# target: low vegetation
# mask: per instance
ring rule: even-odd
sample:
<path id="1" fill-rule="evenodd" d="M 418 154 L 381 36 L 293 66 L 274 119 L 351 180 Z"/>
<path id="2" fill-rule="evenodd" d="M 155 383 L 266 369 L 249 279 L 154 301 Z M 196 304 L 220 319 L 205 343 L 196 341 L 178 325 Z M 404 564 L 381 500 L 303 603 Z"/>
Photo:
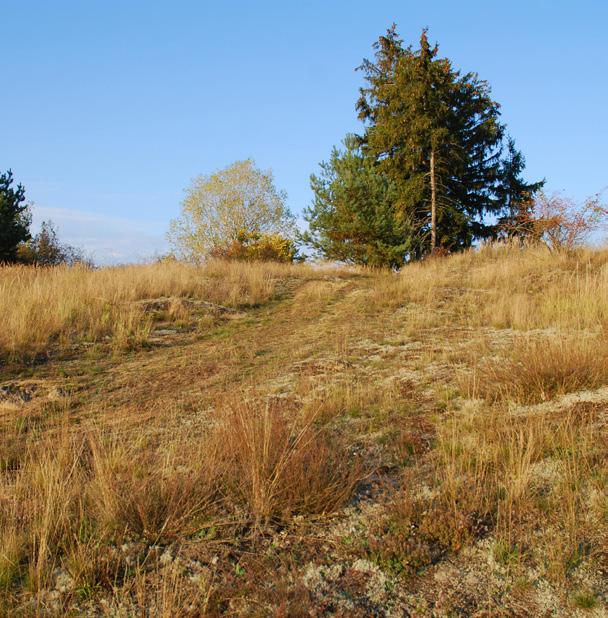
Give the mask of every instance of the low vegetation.
<path id="1" fill-rule="evenodd" d="M 7 615 L 303 616 L 308 615 L 493 615 L 580 616 L 605 613 L 608 596 L 608 424 L 608 251 L 579 249 L 565 253 L 496 245 L 446 258 L 434 257 L 395 272 L 256 262 L 212 262 L 198 268 L 175 262 L 107 269 L 4 267 L 0 272 L 2 379 L 0 386 L 0 612 Z"/>
<path id="2" fill-rule="evenodd" d="M 183 318 L 186 305 L 178 303 L 180 299 L 196 299 L 233 308 L 252 307 L 268 301 L 280 292 L 281 286 L 288 278 L 306 277 L 307 267 L 297 269 L 277 264 L 240 264 L 236 262 L 213 262 L 200 267 L 190 266 L 170 261 L 144 266 L 126 266 L 96 270 L 85 266 L 46 268 L 32 268 L 21 266 L 4 267 L 0 269 L 0 311 L 4 319 L 4 327 L 0 333 L 0 356 L 27 359 L 52 350 L 56 342 L 62 346 L 77 342 L 98 342 L 107 339 L 116 348 L 133 347 L 144 343 L 152 328 L 153 316 L 140 301 L 162 297 L 175 300 L 168 313 Z"/>

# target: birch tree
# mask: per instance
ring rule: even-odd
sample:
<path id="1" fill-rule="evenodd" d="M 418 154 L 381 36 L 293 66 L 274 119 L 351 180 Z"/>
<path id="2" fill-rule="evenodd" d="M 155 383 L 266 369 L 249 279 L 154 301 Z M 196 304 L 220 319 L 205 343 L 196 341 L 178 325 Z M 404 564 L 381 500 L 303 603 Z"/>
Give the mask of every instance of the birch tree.
<path id="1" fill-rule="evenodd" d="M 197 176 L 186 190 L 179 217 L 171 222 L 168 238 L 177 256 L 190 261 L 200 261 L 237 240 L 242 233 L 277 234 L 287 237 L 293 236 L 295 222 L 286 205 L 286 194 L 276 188 L 272 172 L 258 169 L 252 159 L 236 162 L 223 169 L 211 174 Z"/>

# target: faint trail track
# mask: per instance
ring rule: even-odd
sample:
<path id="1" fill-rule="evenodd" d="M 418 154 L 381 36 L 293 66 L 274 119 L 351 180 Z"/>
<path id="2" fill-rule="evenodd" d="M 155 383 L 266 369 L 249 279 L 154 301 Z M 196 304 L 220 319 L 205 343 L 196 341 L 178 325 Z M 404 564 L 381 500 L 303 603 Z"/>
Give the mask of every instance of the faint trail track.
<path id="1" fill-rule="evenodd" d="M 327 285 L 331 287 L 331 295 L 306 316 L 298 309 L 296 295 L 319 282 L 304 282 L 288 291 L 285 297 L 258 309 L 250 310 L 196 338 L 190 332 L 172 334 L 171 345 L 153 346 L 114 360 L 110 358 L 94 362 L 78 359 L 62 363 L 51 362 L 40 371 L 42 377 L 37 379 L 38 388 L 55 389 L 69 381 L 73 388 L 71 416 L 84 422 L 141 430 L 170 422 L 174 413 L 188 415 L 205 409 L 224 393 L 254 386 L 281 376 L 287 369 L 285 362 L 291 366 L 327 353 L 331 345 L 332 333 L 339 329 L 344 319 L 343 305 L 348 304 L 351 295 L 365 288 L 367 280 L 360 278 L 356 281 L 341 281 Z M 69 380 L 51 377 L 58 363 L 67 374 L 74 376 Z M 26 385 L 28 381 L 16 381 Z"/>

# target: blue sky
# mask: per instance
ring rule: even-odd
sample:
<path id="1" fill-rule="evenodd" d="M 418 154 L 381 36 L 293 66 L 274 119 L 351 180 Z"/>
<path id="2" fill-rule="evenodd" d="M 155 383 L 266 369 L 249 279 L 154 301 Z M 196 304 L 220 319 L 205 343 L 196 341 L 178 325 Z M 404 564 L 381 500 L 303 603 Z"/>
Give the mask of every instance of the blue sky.
<path id="1" fill-rule="evenodd" d="M 231 2 L 127 0 L 48 1 L 2 0 L 0 48 L 4 81 L 0 101 L 0 171 L 10 167 L 35 204 L 35 221 L 52 218 L 64 240 L 86 248 L 100 262 L 136 260 L 166 250 L 164 235 L 170 219 L 178 214 L 183 191 L 193 176 L 218 169 L 238 159 L 253 157 L 259 166 L 274 169 L 277 185 L 288 192 L 290 209 L 298 215 L 311 199 L 308 177 L 348 131 L 358 130 L 354 107 L 362 77 L 353 70 L 371 52 L 371 44 L 394 20 L 406 42 L 416 42 L 422 27 L 429 26 L 431 39 L 440 42 L 440 51 L 465 71 L 474 70 L 490 83 L 511 134 L 527 158 L 529 179 L 547 178 L 548 190 L 562 190 L 578 199 L 608 186 L 608 3 L 604 0 L 554 1 L 408 1 L 235 1 Z"/>

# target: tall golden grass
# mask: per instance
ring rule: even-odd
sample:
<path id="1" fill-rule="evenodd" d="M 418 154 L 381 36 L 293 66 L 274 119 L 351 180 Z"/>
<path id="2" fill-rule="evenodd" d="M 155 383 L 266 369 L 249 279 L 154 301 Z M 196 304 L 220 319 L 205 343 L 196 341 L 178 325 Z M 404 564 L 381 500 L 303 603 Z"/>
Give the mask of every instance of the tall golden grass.
<path id="1" fill-rule="evenodd" d="M 317 417 L 279 399 L 273 402 L 235 397 L 223 402 L 210 420 L 209 429 L 195 440 L 185 431 L 157 445 L 151 440 L 135 442 L 116 434 L 107 435 L 100 431 L 72 431 L 68 424 L 55 434 L 22 439 L 22 455 L 9 473 L 0 474 L 0 592 L 19 584 L 35 592 L 49 587 L 58 567 L 82 588 L 112 587 L 130 567 L 115 545 L 141 538 L 151 545 L 187 538 L 219 521 L 256 534 L 277 522 L 287 523 L 294 515 L 319 515 L 332 512 L 346 503 L 362 473 L 351 451 L 348 438 L 333 435 L 317 422 Z"/>
<path id="2" fill-rule="evenodd" d="M 61 599 L 105 594 L 111 603 L 151 615 L 205 615 L 215 591 L 211 569 L 196 583 L 159 561 L 158 547 L 220 542 L 233 548 L 240 543 L 257 552 L 264 532 L 273 534 L 304 518 L 315 539 L 325 514 L 339 512 L 353 494 L 364 472 L 373 466 L 403 467 L 403 483 L 388 483 L 388 497 L 363 533 L 354 525 L 352 535 L 366 534 L 360 553 L 386 571 L 412 574 L 484 538 L 490 541 L 493 560 L 506 571 L 524 577 L 531 570 L 556 585 L 573 586 L 572 573 L 587 560 L 605 561 L 608 524 L 605 403 L 577 402 L 575 396 L 552 408 L 552 400 L 564 394 L 608 384 L 608 251 L 582 250 L 565 254 L 507 246 L 487 246 L 481 250 L 407 266 L 399 274 L 383 271 L 327 272 L 299 266 L 214 262 L 198 268 L 172 263 L 98 270 L 5 268 L 0 270 L 1 351 L 16 358 L 84 339 L 146 337 L 151 319 L 135 301 L 160 297 L 195 298 L 233 307 L 254 306 L 285 294 L 288 302 L 275 308 L 285 323 L 243 325 L 248 347 L 257 326 L 275 329 L 280 335 L 254 374 L 247 351 L 227 344 L 225 354 L 252 374 L 237 389 L 231 380 L 217 381 L 196 426 L 176 421 L 177 430 L 124 435 L 100 427 L 80 426 L 66 420 L 24 429 L 27 411 L 0 418 L 0 612 L 9 613 L 35 598 L 41 614 L 50 609 L 44 598 L 61 572 L 74 582 Z M 302 340 L 310 352 L 310 367 L 295 346 Z M 276 390 L 276 378 L 293 389 L 286 394 Z M 226 560 L 221 567 L 225 573 L 240 567 Z M 131 558 L 121 547 L 137 547 Z"/>
<path id="3" fill-rule="evenodd" d="M 604 336 L 567 335 L 558 333 L 540 338 L 518 337 L 512 343 L 504 357 L 482 360 L 466 379 L 466 393 L 473 398 L 482 397 L 490 401 L 511 401 L 524 404 L 539 403 L 567 393 L 588 389 L 595 389 L 608 383 L 608 338 Z"/>
<path id="4" fill-rule="evenodd" d="M 261 404 L 250 400 L 236 400 L 228 405 L 223 405 L 215 412 L 216 427 L 212 435 L 215 443 L 220 445 L 226 473 L 226 489 L 247 508 L 254 526 L 264 525 L 272 521 L 289 521 L 293 515 L 318 514 L 331 512 L 344 503 L 351 494 L 361 474 L 361 469 L 350 453 L 348 440 L 332 434 L 323 426 L 316 423 L 321 418 L 320 409 L 303 411 L 301 415 L 296 407 L 287 405 L 283 400 L 269 401 Z"/>
<path id="5" fill-rule="evenodd" d="M 20 266 L 0 267 L 0 313 L 2 320 L 0 331 L 0 355 L 16 358 L 34 355 L 46 351 L 52 343 L 64 344 L 80 340 L 95 341 L 109 336 L 117 347 L 144 341 L 148 335 L 151 327 L 150 319 L 134 301 L 162 297 L 188 297 L 234 307 L 253 306 L 268 300 L 276 294 L 279 283 L 290 277 L 301 277 L 311 273 L 307 267 L 266 263 L 224 262 L 216 261 L 200 267 L 168 262 L 148 265 L 124 266 L 95 270 L 80 266 L 72 267 L 39 268 Z"/>
<path id="6" fill-rule="evenodd" d="M 542 246 L 523 248 L 509 244 L 485 245 L 480 249 L 409 265 L 397 275 L 393 274 L 378 277 L 370 299 L 370 308 L 405 306 L 409 303 L 441 309 L 434 323 L 447 324 L 463 321 L 471 327 L 486 326 L 524 330 L 548 328 L 562 328 L 608 330 L 608 250 L 583 249 L 566 253 L 555 253 Z"/>

